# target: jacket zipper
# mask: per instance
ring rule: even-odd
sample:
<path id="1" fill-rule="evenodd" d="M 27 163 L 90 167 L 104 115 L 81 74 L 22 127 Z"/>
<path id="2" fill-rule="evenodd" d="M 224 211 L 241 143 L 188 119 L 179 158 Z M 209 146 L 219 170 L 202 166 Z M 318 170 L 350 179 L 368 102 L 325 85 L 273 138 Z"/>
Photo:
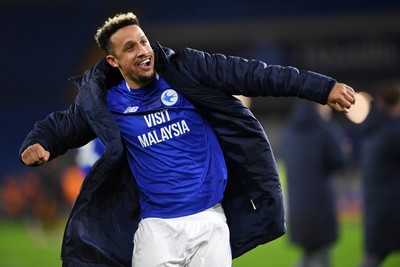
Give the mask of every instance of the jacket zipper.
<path id="1" fill-rule="evenodd" d="M 253 208 L 253 210 L 257 210 L 257 209 L 252 198 L 250 198 L 250 201 Z"/>

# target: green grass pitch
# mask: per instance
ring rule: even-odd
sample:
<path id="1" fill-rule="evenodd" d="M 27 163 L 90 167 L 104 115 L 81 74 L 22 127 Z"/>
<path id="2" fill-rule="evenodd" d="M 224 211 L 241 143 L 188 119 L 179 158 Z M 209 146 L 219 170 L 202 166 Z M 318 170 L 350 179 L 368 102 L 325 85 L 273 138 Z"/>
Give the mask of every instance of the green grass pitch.
<path id="1" fill-rule="evenodd" d="M 0 267 L 61 267 L 60 254 L 63 225 L 50 231 L 44 231 L 34 227 L 21 223 L 6 223 L 0 223 Z M 299 249 L 288 243 L 287 235 L 276 240 L 261 246 L 241 256 L 233 261 L 233 267 L 294 267 L 300 255 Z M 361 228 L 359 223 L 353 222 L 342 224 L 340 237 L 334 248 L 332 261 L 334 267 L 357 267 L 361 256 L 361 243 L 362 237 Z M 382 267 L 400 267 L 400 252 L 391 255 L 384 263 Z"/>

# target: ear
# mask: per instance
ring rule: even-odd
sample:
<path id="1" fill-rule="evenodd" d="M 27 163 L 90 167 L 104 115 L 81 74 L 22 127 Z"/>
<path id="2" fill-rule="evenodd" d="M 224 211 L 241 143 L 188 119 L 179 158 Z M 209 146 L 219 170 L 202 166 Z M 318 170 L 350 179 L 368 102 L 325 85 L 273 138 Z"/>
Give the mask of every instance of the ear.
<path id="1" fill-rule="evenodd" d="M 107 55 L 106 58 L 107 62 L 113 67 L 118 67 L 119 65 L 117 61 L 114 56 L 110 55 Z"/>

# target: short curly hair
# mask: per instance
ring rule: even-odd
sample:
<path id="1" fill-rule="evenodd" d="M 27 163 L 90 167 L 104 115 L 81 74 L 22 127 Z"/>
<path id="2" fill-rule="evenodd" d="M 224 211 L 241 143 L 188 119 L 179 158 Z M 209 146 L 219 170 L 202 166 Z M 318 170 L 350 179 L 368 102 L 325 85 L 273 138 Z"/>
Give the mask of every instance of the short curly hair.
<path id="1" fill-rule="evenodd" d="M 136 15 L 131 12 L 126 13 L 120 13 L 111 18 L 108 18 L 105 22 L 102 27 L 98 28 L 98 29 L 95 35 L 95 40 L 99 47 L 109 54 L 112 47 L 110 40 L 110 37 L 118 30 L 126 26 L 131 25 L 135 25 L 139 26 L 139 21 Z"/>

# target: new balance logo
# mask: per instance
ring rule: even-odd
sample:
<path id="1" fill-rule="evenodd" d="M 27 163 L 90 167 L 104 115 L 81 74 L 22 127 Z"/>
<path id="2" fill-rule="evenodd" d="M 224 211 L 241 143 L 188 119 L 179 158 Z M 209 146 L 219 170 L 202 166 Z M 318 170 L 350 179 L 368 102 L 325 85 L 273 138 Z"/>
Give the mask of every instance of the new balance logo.
<path id="1" fill-rule="evenodd" d="M 139 107 L 137 106 L 133 106 L 131 107 L 127 107 L 124 112 L 125 113 L 133 113 L 137 111 Z"/>

